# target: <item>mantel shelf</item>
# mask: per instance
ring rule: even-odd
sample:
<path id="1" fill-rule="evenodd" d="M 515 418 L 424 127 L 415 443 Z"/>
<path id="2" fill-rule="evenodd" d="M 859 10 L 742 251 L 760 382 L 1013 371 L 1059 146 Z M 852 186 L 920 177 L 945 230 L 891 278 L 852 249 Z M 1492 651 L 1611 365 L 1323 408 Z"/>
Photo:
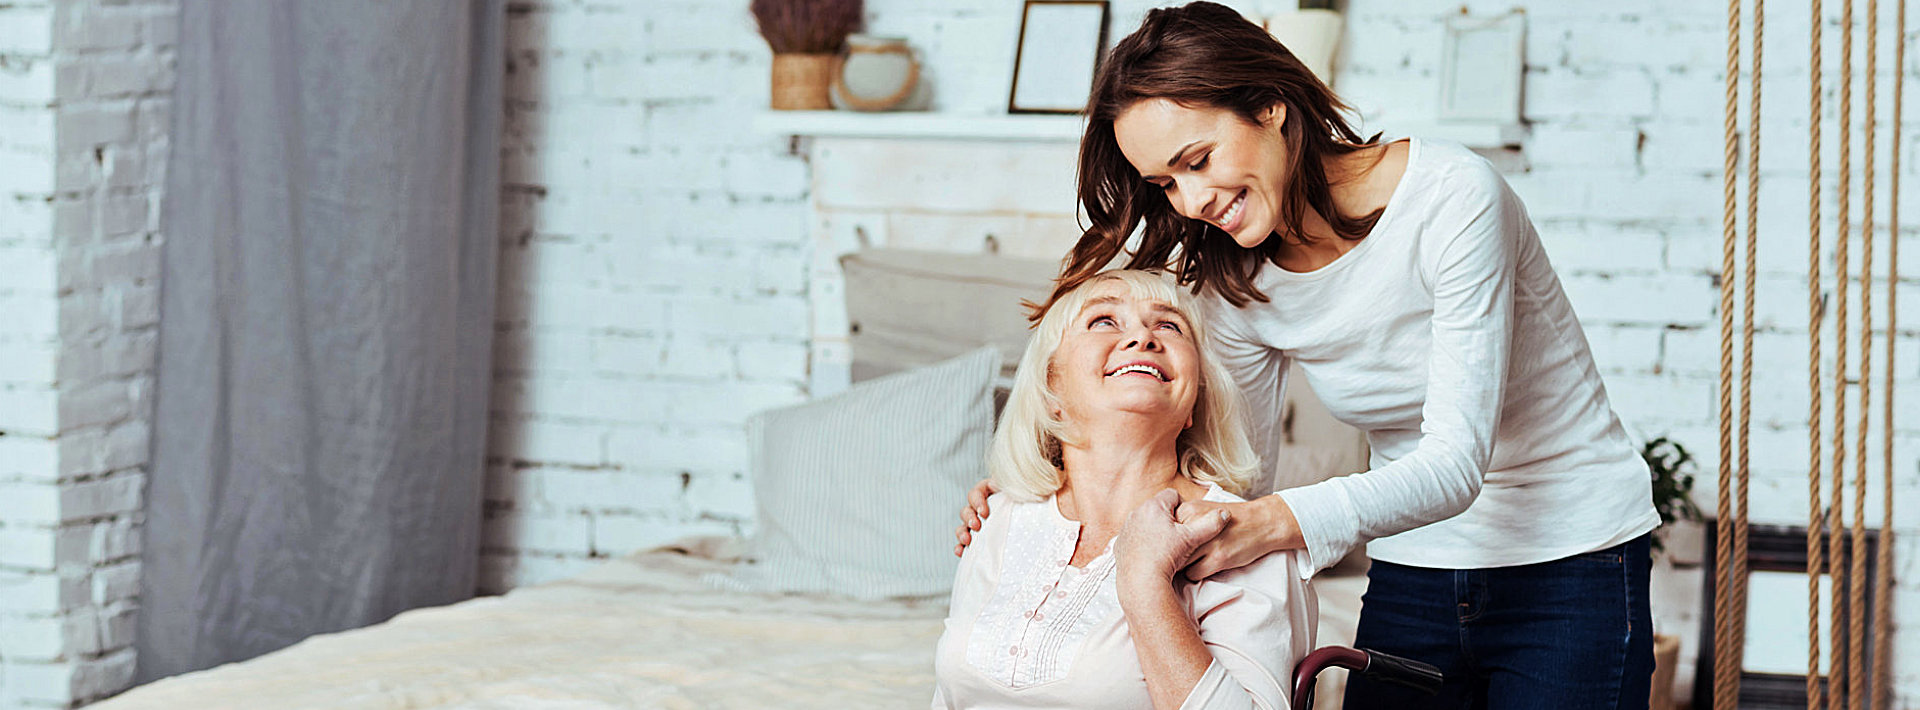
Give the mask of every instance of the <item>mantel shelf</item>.
<path id="1" fill-rule="evenodd" d="M 1082 123 L 1079 115 L 1002 115 L 938 112 L 769 111 L 757 115 L 753 127 L 763 133 L 824 137 L 1075 142 L 1081 137 Z"/>
<path id="2" fill-rule="evenodd" d="M 761 133 L 814 137 L 1057 142 L 1078 142 L 1082 132 L 1082 118 L 1077 115 L 1022 115 L 939 112 L 767 111 L 756 115 L 752 126 Z M 1524 124 L 1475 124 L 1403 121 L 1378 128 L 1392 138 L 1409 135 L 1457 142 L 1473 149 L 1519 148 L 1530 132 Z"/>

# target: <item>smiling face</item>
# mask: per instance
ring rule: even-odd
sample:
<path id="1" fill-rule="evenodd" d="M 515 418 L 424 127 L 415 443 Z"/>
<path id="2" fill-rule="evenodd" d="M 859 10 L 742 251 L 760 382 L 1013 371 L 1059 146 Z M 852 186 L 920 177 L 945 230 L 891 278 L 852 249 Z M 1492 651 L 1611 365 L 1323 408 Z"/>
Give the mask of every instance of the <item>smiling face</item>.
<path id="1" fill-rule="evenodd" d="M 1139 101 L 1118 114 L 1113 125 L 1117 147 L 1152 189 L 1159 189 L 1181 216 L 1211 223 L 1229 234 L 1241 247 L 1252 248 L 1264 242 L 1280 225 L 1279 206 L 1287 185 L 1286 172 L 1288 152 L 1281 131 L 1286 115 L 1285 105 L 1277 105 L 1264 114 L 1260 125 L 1250 124 L 1230 110 L 1208 107 L 1188 107 L 1162 97 Z"/>
<path id="2" fill-rule="evenodd" d="M 1164 300 L 1137 297 L 1127 283 L 1113 280 L 1090 284 L 1086 304 L 1067 325 L 1049 364 L 1049 381 L 1062 407 L 1063 422 L 1092 421 L 1119 412 L 1142 414 L 1167 422 L 1176 431 L 1189 425 L 1202 380 L 1199 353 L 1188 317 Z"/>

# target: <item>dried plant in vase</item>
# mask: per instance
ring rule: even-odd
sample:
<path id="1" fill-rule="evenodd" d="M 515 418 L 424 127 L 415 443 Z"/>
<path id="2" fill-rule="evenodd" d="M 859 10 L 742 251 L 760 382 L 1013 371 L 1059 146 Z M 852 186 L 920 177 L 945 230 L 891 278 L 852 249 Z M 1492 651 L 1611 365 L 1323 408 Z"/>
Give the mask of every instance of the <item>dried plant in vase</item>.
<path id="1" fill-rule="evenodd" d="M 771 107 L 778 110 L 825 110 L 831 108 L 829 91 L 838 55 L 847 36 L 859 29 L 862 21 L 863 0 L 751 0 L 749 8 L 773 53 L 771 77 Z"/>

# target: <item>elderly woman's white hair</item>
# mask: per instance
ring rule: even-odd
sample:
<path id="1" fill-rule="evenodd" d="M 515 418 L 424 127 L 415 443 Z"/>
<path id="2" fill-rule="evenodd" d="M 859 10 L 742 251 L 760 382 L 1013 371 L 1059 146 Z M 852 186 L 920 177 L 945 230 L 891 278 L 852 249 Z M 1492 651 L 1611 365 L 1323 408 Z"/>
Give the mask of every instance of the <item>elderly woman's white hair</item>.
<path id="1" fill-rule="evenodd" d="M 1196 482 L 1213 483 L 1230 492 L 1244 496 L 1258 465 L 1249 441 L 1242 397 L 1228 372 L 1213 357 L 1208 348 L 1208 330 L 1192 296 L 1159 272 L 1135 270 L 1111 270 L 1096 274 L 1056 300 L 1038 323 L 1022 358 L 990 449 L 988 467 L 995 486 L 1019 500 L 1040 500 L 1058 491 L 1062 484 L 1059 471 L 1062 441 L 1072 443 L 1066 424 L 1053 415 L 1062 408 L 1048 378 L 1051 362 L 1067 327 L 1084 308 L 1095 285 L 1116 281 L 1127 285 L 1132 298 L 1165 302 L 1185 316 L 1200 359 L 1201 381 L 1193 412 L 1193 425 L 1178 437 L 1179 473 Z"/>

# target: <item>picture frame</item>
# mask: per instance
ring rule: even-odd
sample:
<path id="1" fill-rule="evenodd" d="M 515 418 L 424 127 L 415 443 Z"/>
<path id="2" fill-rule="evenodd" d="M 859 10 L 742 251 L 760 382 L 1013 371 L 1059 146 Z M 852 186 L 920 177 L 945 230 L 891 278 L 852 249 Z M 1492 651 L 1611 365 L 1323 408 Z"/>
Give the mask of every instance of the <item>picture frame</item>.
<path id="1" fill-rule="evenodd" d="M 1441 122 L 1480 124 L 1519 124 L 1522 118 L 1526 15 L 1522 10 L 1491 16 L 1454 15 L 1446 18 L 1438 117 Z"/>
<path id="2" fill-rule="evenodd" d="M 1008 103 L 1008 112 L 1012 114 L 1079 114 L 1084 110 L 1105 46 L 1110 14 L 1109 2 L 1105 0 L 1025 0 Z"/>
<path id="3" fill-rule="evenodd" d="M 1796 612 L 1780 618 L 1769 618 L 1764 609 L 1748 604 L 1746 627 L 1748 634 L 1743 652 L 1738 707 L 1762 710 L 1796 710 L 1807 707 L 1804 645 L 1772 649 L 1754 640 L 1774 638 L 1805 639 L 1805 619 L 1798 612 L 1806 607 L 1807 528 L 1802 526 L 1749 524 L 1747 564 L 1749 594 L 1763 593 L 1794 598 L 1796 603 L 1785 605 Z M 1700 628 L 1692 707 L 1713 707 L 1713 665 L 1715 656 L 1713 614 L 1716 580 L 1714 556 L 1717 546 L 1715 525 L 1710 519 L 1705 525 Z M 1824 689 L 1832 673 L 1834 682 L 1845 684 L 1845 660 L 1824 655 L 1816 672 Z M 1874 579 L 1878 564 L 1879 529 L 1865 530 L 1864 564 L 1868 581 Z M 1867 699 L 1877 697 L 1872 676 L 1875 630 L 1870 622 L 1865 629 L 1863 666 L 1867 669 Z M 1837 603 L 1844 613 L 1850 600 L 1846 594 L 1833 600 L 1829 583 L 1821 583 L 1822 637 L 1831 635 L 1824 612 Z M 1865 618 L 1872 619 L 1878 600 L 1870 583 L 1863 598 Z M 1838 555 L 1843 563 L 1850 561 L 1851 545 L 1843 544 L 1822 554 Z M 1829 539 L 1822 530 L 1817 543 L 1825 550 Z M 1788 656 L 1798 661 L 1798 667 L 1786 668 Z M 1862 707 L 1873 707 L 1870 699 Z"/>

